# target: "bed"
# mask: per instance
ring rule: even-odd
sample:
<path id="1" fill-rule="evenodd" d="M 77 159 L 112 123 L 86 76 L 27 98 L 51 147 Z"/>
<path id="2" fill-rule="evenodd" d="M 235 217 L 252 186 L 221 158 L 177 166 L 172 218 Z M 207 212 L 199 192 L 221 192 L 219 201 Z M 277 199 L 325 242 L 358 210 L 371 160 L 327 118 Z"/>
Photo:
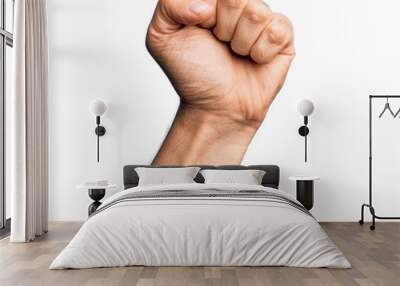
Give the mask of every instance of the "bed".
<path id="1" fill-rule="evenodd" d="M 114 267 L 139 265 L 150 266 L 273 266 L 351 268 L 350 264 L 343 254 L 330 239 L 312 215 L 294 198 L 279 189 L 279 167 L 271 165 L 241 166 L 198 166 L 203 170 L 209 169 L 236 170 L 264 170 L 265 174 L 260 185 L 204 183 L 204 179 L 200 173 L 195 178 L 195 183 L 145 186 L 138 186 L 139 178 L 135 169 L 144 165 L 130 165 L 124 167 L 124 190 L 106 199 L 100 207 L 84 224 L 72 240 L 50 265 L 50 269 Z"/>

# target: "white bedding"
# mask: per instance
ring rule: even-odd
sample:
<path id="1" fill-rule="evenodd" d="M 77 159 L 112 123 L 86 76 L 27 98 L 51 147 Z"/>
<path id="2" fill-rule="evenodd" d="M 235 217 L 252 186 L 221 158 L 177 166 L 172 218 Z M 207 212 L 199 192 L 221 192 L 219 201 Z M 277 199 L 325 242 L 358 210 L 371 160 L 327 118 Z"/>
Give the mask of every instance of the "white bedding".
<path id="1" fill-rule="evenodd" d="M 123 201 L 111 205 L 88 219 L 68 245 L 51 264 L 50 269 L 106 267 L 126 266 L 130 265 L 163 266 L 279 266 L 349 268 L 350 264 L 312 216 L 288 204 L 254 198 L 242 198 L 185 197 L 183 198 L 157 198 Z M 273 192 L 294 201 L 292 197 L 281 191 L 260 186 L 221 184 L 180 184 L 181 185 L 146 186 L 129 189 L 116 194 L 105 201 L 102 206 L 106 206 L 119 198 L 133 193 L 146 191 L 195 190 L 206 192 L 210 189 L 222 191 L 259 190 Z"/>

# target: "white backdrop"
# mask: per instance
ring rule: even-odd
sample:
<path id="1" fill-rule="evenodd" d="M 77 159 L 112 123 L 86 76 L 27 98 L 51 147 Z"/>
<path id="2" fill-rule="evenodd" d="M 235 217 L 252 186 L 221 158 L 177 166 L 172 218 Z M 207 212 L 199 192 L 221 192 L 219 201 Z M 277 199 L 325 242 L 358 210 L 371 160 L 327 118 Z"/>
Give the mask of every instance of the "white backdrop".
<path id="1" fill-rule="evenodd" d="M 297 56 L 285 85 L 270 111 L 267 119 L 249 148 L 243 164 L 279 164 L 281 168 L 281 188 L 293 193 L 295 184 L 287 179 L 290 175 L 304 174 L 321 176 L 321 181 L 316 184 L 314 215 L 321 221 L 344 221 L 359 220 L 359 205 L 368 198 L 368 94 L 373 93 L 400 93 L 400 38 L 398 34 L 400 2 L 395 0 L 372 1 L 360 0 L 345 1 L 309 0 L 305 1 L 269 0 L 270 7 L 289 16 L 295 25 Z M 156 1 L 104 0 L 48 0 L 50 53 L 50 220 L 83 220 L 87 214 L 87 207 L 90 202 L 86 192 L 75 188 L 77 184 L 92 178 L 106 178 L 122 187 L 122 168 L 124 164 L 150 163 L 167 131 L 178 103 L 174 90 L 160 69 L 147 53 L 144 43 L 145 35 Z M 400 152 L 396 151 L 400 137 L 400 119 L 389 121 L 378 121 L 379 139 L 375 149 L 381 160 L 376 170 L 376 201 L 380 215 L 399 215 L 400 192 L 397 172 L 400 161 Z M 296 110 L 297 101 L 307 97 L 315 102 L 316 109 L 310 120 L 311 133 L 309 142 L 310 161 L 307 165 L 303 161 L 303 139 L 296 133 L 303 120 Z M 102 121 L 108 132 L 101 140 L 101 164 L 96 163 L 95 119 L 88 111 L 89 101 L 97 97 L 105 99 L 110 107 Z M 385 102 L 380 102 L 375 113 L 379 113 Z"/>

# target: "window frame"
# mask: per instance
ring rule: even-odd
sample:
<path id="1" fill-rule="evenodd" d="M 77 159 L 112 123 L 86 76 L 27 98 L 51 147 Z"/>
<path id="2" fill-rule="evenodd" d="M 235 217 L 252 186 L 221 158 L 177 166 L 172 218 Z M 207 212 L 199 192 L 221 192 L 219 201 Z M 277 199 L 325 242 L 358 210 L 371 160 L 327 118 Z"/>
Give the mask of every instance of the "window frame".
<path id="1" fill-rule="evenodd" d="M 6 201 L 5 178 L 5 119 L 6 75 L 6 54 L 7 46 L 13 48 L 13 33 L 7 31 L 6 26 L 7 15 L 6 6 L 6 0 L 0 0 L 1 10 L 0 33 L 0 56 L 1 62 L 0 69 L 0 236 L 5 233 L 9 232 L 10 224 L 10 219 L 6 219 Z M 11 18 L 15 16 L 14 12 L 15 0 L 11 0 L 13 6 Z"/>

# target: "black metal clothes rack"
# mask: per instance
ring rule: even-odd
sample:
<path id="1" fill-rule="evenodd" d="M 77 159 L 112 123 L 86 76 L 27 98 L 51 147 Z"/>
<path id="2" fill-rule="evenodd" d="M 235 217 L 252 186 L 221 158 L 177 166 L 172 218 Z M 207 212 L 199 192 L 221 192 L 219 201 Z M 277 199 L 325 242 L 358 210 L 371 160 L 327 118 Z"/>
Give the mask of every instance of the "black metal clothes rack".
<path id="1" fill-rule="evenodd" d="M 372 162 L 373 162 L 372 157 L 372 130 L 373 132 L 372 125 L 372 105 L 373 99 L 378 99 L 387 98 L 385 99 L 394 98 L 400 98 L 400 95 L 370 95 L 369 98 L 369 203 L 362 204 L 361 209 L 361 218 L 359 221 L 360 225 L 364 224 L 364 209 L 365 207 L 369 208 L 372 218 L 372 224 L 370 227 L 371 230 L 375 230 L 375 219 L 388 220 L 400 220 L 400 217 L 386 217 L 377 215 L 373 206 L 372 193 L 372 173 L 373 169 Z"/>

